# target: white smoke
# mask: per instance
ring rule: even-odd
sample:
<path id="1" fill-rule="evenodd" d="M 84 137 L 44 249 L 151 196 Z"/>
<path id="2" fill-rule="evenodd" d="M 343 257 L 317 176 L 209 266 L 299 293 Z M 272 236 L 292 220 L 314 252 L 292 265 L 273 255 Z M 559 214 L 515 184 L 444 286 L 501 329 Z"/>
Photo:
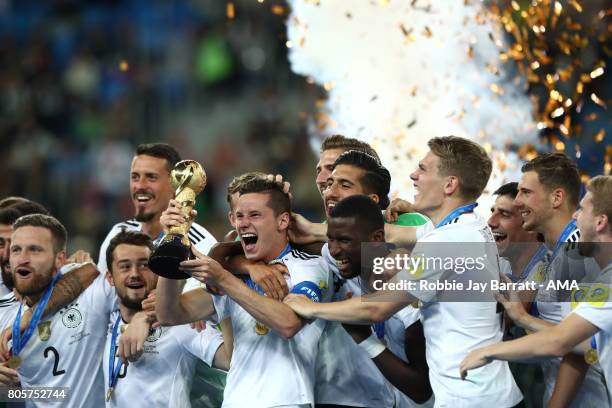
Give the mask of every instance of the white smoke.
<path id="1" fill-rule="evenodd" d="M 536 140 L 536 128 L 531 113 L 531 105 L 520 84 L 513 84 L 505 78 L 499 55 L 503 48 L 501 32 L 489 18 L 480 2 L 453 0 L 436 1 L 412 0 L 289 0 L 292 11 L 287 23 L 291 65 L 294 71 L 325 87 L 330 93 L 318 123 L 327 122 L 325 127 L 312 127 L 319 138 L 336 133 L 358 138 L 372 144 L 393 176 L 392 193 L 402 192 L 404 198 L 412 187 L 408 176 L 426 150 L 426 141 L 432 137 L 452 134 L 477 140 L 496 156 L 507 142 L 518 144 Z M 317 150 L 320 139 L 315 138 Z"/>

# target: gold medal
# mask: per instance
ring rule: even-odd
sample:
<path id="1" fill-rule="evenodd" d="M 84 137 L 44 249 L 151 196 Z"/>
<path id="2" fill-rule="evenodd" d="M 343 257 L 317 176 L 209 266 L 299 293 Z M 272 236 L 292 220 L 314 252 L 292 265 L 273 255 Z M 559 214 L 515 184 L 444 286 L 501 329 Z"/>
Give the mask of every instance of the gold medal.
<path id="1" fill-rule="evenodd" d="M 255 332 L 259 335 L 265 335 L 269 333 L 269 328 L 267 327 L 263 324 L 259 322 L 256 322 L 255 328 Z"/>
<path id="2" fill-rule="evenodd" d="M 589 364 L 592 365 L 598 362 L 598 354 L 596 349 L 592 348 L 591 348 L 585 352 L 584 357 L 585 361 Z"/>
<path id="3" fill-rule="evenodd" d="M 21 365 L 22 361 L 20 357 L 18 356 L 12 356 L 8 361 L 7 366 L 12 369 L 18 369 Z"/>
<path id="4" fill-rule="evenodd" d="M 107 392 L 106 396 L 106 400 L 107 402 L 110 401 L 114 388 L 112 387 L 110 387 Z"/>

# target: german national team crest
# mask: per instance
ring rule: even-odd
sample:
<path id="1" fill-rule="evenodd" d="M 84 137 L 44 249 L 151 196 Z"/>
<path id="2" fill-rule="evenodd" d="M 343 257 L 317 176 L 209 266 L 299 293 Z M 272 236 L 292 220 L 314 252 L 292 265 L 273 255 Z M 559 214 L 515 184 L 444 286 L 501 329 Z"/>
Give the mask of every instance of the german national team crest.
<path id="1" fill-rule="evenodd" d="M 41 341 L 48 341 L 50 337 L 51 333 L 51 322 L 49 321 L 45 321 L 40 323 L 37 327 L 38 331 L 38 336 Z"/>
<path id="2" fill-rule="evenodd" d="M 63 314 L 62 319 L 62 323 L 68 328 L 75 328 L 79 326 L 82 321 L 82 316 L 78 309 L 74 307 L 70 307 L 70 308 L 66 310 Z"/>

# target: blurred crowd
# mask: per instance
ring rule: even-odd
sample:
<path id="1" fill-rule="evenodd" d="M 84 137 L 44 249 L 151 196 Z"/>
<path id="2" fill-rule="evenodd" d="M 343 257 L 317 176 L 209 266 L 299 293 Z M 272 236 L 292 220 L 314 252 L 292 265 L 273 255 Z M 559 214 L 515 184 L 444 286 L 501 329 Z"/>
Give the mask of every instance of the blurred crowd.
<path id="1" fill-rule="evenodd" d="M 0 173 L 4 175 L 0 188 L 0 196 L 19 195 L 41 202 L 66 224 L 72 234 L 71 245 L 96 252 L 98 243 L 114 222 L 132 217 L 127 176 L 136 144 L 164 141 L 176 147 L 185 158 L 200 160 L 208 174 L 208 185 L 198 204 L 199 220 L 217 236 L 223 236 L 226 221 L 225 187 L 234 175 L 251 170 L 280 173 L 293 182 L 300 213 L 313 217 L 321 217 L 315 186 L 309 181 L 316 162 L 304 124 L 324 91 L 292 73 L 287 60 L 285 17 L 286 3 L 281 0 L 223 2 L 214 0 L 0 0 Z M 565 142 L 566 150 L 588 174 L 599 174 L 605 158 L 612 157 L 612 147 L 601 140 L 611 137 L 599 129 L 610 129 L 609 116 L 600 114 L 595 120 L 585 119 L 582 133 L 595 136 Z M 582 116 L 593 116 L 593 107 L 587 105 Z M 609 92 L 600 92 L 604 100 Z"/>
<path id="2" fill-rule="evenodd" d="M 200 220 L 216 235 L 222 235 L 226 221 L 225 186 L 233 176 L 247 170 L 277 171 L 296 181 L 311 175 L 315 164 L 301 116 L 314 106 L 317 91 L 291 73 L 286 57 L 284 20 L 256 2 L 237 2 L 235 17 L 228 18 L 225 2 L 210 0 L 188 1 L 138 0 L 58 0 L 42 2 L 27 0 L 0 0 L 0 172 L 5 175 L 0 186 L 0 196 L 21 195 L 41 202 L 66 224 L 72 234 L 71 245 L 96 252 L 96 246 L 113 223 L 133 216 L 128 194 L 128 173 L 135 146 L 142 142 L 165 141 L 176 146 L 184 157 L 199 160 L 208 173 L 208 185 L 199 202 Z M 310 183 L 295 183 L 309 188 L 295 191 L 307 214 L 319 206 L 315 186 Z M 291 160 L 299 155 L 300 166 Z"/>

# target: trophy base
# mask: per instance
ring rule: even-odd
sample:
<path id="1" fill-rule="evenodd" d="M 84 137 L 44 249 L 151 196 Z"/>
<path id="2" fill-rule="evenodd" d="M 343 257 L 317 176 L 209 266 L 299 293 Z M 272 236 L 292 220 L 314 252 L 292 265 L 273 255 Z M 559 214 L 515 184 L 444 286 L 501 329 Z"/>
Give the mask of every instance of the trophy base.
<path id="1" fill-rule="evenodd" d="M 190 258 L 191 252 L 190 246 L 185 245 L 181 235 L 168 234 L 154 250 L 149 259 L 149 268 L 156 274 L 165 278 L 178 280 L 190 278 L 189 275 L 179 270 L 179 263 Z"/>

